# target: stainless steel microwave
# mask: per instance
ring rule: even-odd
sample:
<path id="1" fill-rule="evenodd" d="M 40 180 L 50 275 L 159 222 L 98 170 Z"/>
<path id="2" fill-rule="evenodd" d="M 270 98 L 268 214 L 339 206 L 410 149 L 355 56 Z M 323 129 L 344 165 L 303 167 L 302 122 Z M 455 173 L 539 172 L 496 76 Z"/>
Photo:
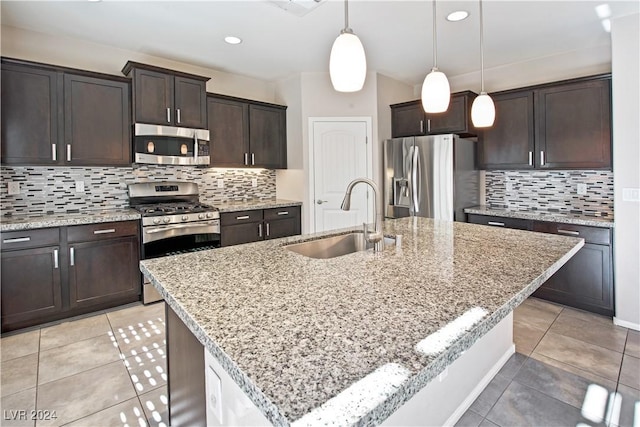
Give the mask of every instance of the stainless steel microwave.
<path id="1" fill-rule="evenodd" d="M 153 164 L 184 165 L 210 165 L 210 134 L 208 130 L 136 123 L 134 127 L 134 163 Z"/>

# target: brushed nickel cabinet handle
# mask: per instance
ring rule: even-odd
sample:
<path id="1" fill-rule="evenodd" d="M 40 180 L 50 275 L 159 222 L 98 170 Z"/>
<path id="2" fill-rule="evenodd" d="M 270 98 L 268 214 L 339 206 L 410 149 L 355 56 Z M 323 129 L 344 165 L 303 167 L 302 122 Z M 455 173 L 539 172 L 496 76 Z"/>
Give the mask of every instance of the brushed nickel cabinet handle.
<path id="1" fill-rule="evenodd" d="M 420 132 L 423 133 L 424 133 L 424 120 L 420 120 Z"/>
<path id="2" fill-rule="evenodd" d="M 540 151 L 540 155 L 541 163 L 542 166 L 545 164 L 544 151 Z"/>
<path id="3" fill-rule="evenodd" d="M 259 225 L 258 223 L 259 237 L 263 237 L 262 234 L 262 223 L 260 223 Z"/>
<path id="4" fill-rule="evenodd" d="M 489 221 L 488 224 L 488 225 L 504 227 L 505 225 L 504 223 L 500 222 Z"/>
<path id="5" fill-rule="evenodd" d="M 181 111 L 178 107 L 178 109 L 176 109 L 176 113 L 177 123 L 180 124 L 181 122 Z"/>
<path id="6" fill-rule="evenodd" d="M 429 118 L 427 121 L 427 132 L 430 133 L 431 131 L 431 121 Z"/>
<path id="7" fill-rule="evenodd" d="M 59 267 L 59 253 L 58 249 L 54 249 L 53 254 L 54 265 L 54 269 L 58 269 Z"/>
<path id="8" fill-rule="evenodd" d="M 266 223 L 266 236 L 269 237 L 270 233 L 270 224 L 268 223 Z"/>
<path id="9" fill-rule="evenodd" d="M 255 154 L 253 153 L 251 153 L 251 165 L 255 165 Z"/>
<path id="10" fill-rule="evenodd" d="M 167 122 L 170 123 L 171 121 L 171 111 L 170 107 L 167 107 L 166 112 L 167 110 Z"/>
<path id="11" fill-rule="evenodd" d="M 533 152 L 531 151 L 529 151 L 529 159 L 528 163 L 531 167 L 533 164 Z"/>
<path id="12" fill-rule="evenodd" d="M 55 144 L 52 144 L 52 159 L 53 161 L 57 161 L 57 144 L 53 143 Z"/>
<path id="13" fill-rule="evenodd" d="M 567 230 L 561 229 L 557 229 L 557 232 L 561 234 L 576 236 L 579 236 L 580 233 L 577 231 Z"/>
<path id="14" fill-rule="evenodd" d="M 250 216 L 248 215 L 244 216 L 239 216 L 235 218 L 238 220 L 245 220 L 250 218 Z"/>
<path id="15" fill-rule="evenodd" d="M 278 215 L 287 215 L 290 213 L 287 211 L 281 211 L 276 214 Z"/>
<path id="16" fill-rule="evenodd" d="M 93 233 L 95 235 L 103 234 L 114 233 L 116 232 L 116 229 L 104 229 L 100 230 L 94 230 Z"/>
<path id="17" fill-rule="evenodd" d="M 74 266 L 75 264 L 75 251 L 73 247 L 72 246 L 69 250 L 70 258 L 70 266 Z"/>
<path id="18" fill-rule="evenodd" d="M 67 161 L 71 162 L 71 144 L 67 144 Z"/>
<path id="19" fill-rule="evenodd" d="M 13 243 L 26 242 L 30 241 L 30 237 L 21 237 L 23 238 L 17 238 L 5 239 L 4 238 L 3 243 Z"/>
<path id="20" fill-rule="evenodd" d="M 247 165 L 248 165 L 248 153 L 244 153 L 244 164 Z"/>

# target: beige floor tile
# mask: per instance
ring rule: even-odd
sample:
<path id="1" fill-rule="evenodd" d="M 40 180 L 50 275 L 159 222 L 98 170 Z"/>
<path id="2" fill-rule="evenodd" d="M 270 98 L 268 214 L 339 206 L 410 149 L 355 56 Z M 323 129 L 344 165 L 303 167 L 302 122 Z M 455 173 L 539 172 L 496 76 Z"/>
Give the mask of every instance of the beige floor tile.
<path id="1" fill-rule="evenodd" d="M 34 426 L 35 422 L 32 417 L 32 412 L 36 407 L 36 388 L 34 387 L 14 394 L 2 397 L 0 407 L 0 412 L 3 416 L 0 419 L 0 425 L 10 427 Z"/>
<path id="2" fill-rule="evenodd" d="M 150 349 L 166 346 L 164 316 L 164 304 L 153 304 L 148 306 L 140 305 L 117 311 L 107 313 L 122 354 L 127 357 L 148 351 Z"/>
<path id="3" fill-rule="evenodd" d="M 169 426 L 168 417 L 168 397 L 167 386 L 162 387 L 139 396 L 142 405 L 148 420 L 150 426 L 156 427 L 164 427 Z"/>
<path id="4" fill-rule="evenodd" d="M 116 361 L 121 360 L 120 353 L 114 338 L 108 334 L 102 334 L 102 335 L 47 350 L 40 353 L 38 383 L 42 384 L 72 375 Z"/>
<path id="5" fill-rule="evenodd" d="M 519 305 L 514 311 L 514 321 L 525 323 L 531 326 L 545 331 L 548 330 L 560 312 L 553 311 L 546 306 L 551 304 L 537 303 L 527 303 Z"/>
<path id="6" fill-rule="evenodd" d="M 640 359 L 640 332 L 632 330 L 629 330 L 626 345 L 624 352 Z"/>
<path id="7" fill-rule="evenodd" d="M 36 386 L 38 362 L 38 353 L 29 355 L 6 361 L 0 362 L 0 390 L 2 396 L 10 395 Z"/>
<path id="8" fill-rule="evenodd" d="M 130 326 L 135 326 L 139 324 L 150 320 L 156 323 L 164 323 L 164 303 L 160 302 L 155 304 L 145 305 L 140 304 L 113 311 L 110 311 L 106 313 L 112 328 L 127 328 Z"/>
<path id="9" fill-rule="evenodd" d="M 546 364 L 569 372 L 594 382 L 594 383 L 603 385 L 612 390 L 616 388 L 616 381 L 605 378 L 594 374 L 593 372 L 577 368 L 573 366 L 548 357 L 534 351 L 530 356 L 533 359 L 537 360 Z"/>
<path id="10" fill-rule="evenodd" d="M 513 326 L 513 337 L 517 352 L 522 354 L 529 355 L 534 350 L 545 334 L 545 330 L 537 328 L 526 322 L 514 321 Z"/>
<path id="11" fill-rule="evenodd" d="M 614 325 L 611 317 L 604 316 L 589 312 L 569 307 L 564 307 L 562 314 L 565 316 L 569 316 L 591 322 L 609 326 Z"/>
<path id="12" fill-rule="evenodd" d="M 105 314 L 100 314 L 95 316 L 64 322 L 60 324 L 41 329 L 41 351 L 69 344 L 71 343 L 106 334 L 111 329 L 107 318 Z"/>
<path id="13" fill-rule="evenodd" d="M 74 421 L 135 397 L 136 395 L 125 367 L 121 361 L 117 361 L 110 364 L 89 370 L 81 373 L 44 384 L 38 386 L 37 408 L 55 411 L 58 416 L 57 420 L 44 420 L 37 423 L 38 426 L 45 425 L 62 425 L 69 422 Z"/>
<path id="14" fill-rule="evenodd" d="M 557 304 L 541 299 L 534 297 L 529 297 L 522 303 L 530 305 L 540 310 L 545 311 L 551 313 L 559 314 L 563 310 L 564 306 Z"/>
<path id="15" fill-rule="evenodd" d="M 128 370 L 137 393 L 142 394 L 162 386 L 166 385 L 167 381 L 166 354 L 166 347 L 149 349 L 145 352 L 130 356 L 124 362 Z"/>
<path id="16" fill-rule="evenodd" d="M 614 325 L 611 321 L 607 324 L 594 319 L 602 316 L 586 314 L 583 316 L 575 316 L 567 310 L 563 310 L 552 325 L 550 331 L 555 333 L 573 338 L 622 353 L 624 349 L 628 329 Z"/>
<path id="17" fill-rule="evenodd" d="M 0 340 L 0 352 L 2 361 L 9 360 L 35 353 L 39 351 L 40 329 L 8 336 L 3 336 Z"/>
<path id="18" fill-rule="evenodd" d="M 591 371 L 595 374 L 611 380 L 617 381 L 622 359 L 622 354 L 611 350 L 568 337 L 550 332 L 548 332 L 536 347 L 535 352 L 581 369 Z"/>
<path id="19" fill-rule="evenodd" d="M 627 386 L 640 390 L 640 359 L 627 354 L 624 355 L 620 374 L 619 382 Z M 637 421 L 640 423 L 640 420 Z"/>
<path id="20" fill-rule="evenodd" d="M 120 427 L 127 426 L 146 426 L 147 422 L 146 417 L 138 398 L 136 397 L 98 412 L 65 425 L 66 426 L 82 427 L 95 426 L 116 426 Z"/>

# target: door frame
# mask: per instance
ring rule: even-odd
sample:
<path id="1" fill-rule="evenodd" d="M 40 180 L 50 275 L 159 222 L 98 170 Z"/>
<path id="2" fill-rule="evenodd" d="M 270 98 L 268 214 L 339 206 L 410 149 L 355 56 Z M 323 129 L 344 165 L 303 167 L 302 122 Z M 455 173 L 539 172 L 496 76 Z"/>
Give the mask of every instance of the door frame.
<path id="1" fill-rule="evenodd" d="M 308 151 L 309 166 L 307 172 L 308 186 L 307 190 L 309 207 L 309 225 L 312 233 L 316 233 L 315 216 L 315 202 L 314 183 L 315 169 L 314 146 L 314 124 L 324 122 L 365 122 L 367 143 L 366 144 L 366 155 L 367 159 L 366 170 L 366 177 L 373 180 L 373 158 L 372 117 L 368 116 L 348 116 L 346 117 L 308 117 L 308 138 L 309 142 Z M 367 214 L 368 218 L 373 212 Z M 372 209 L 376 209 L 375 204 Z"/>

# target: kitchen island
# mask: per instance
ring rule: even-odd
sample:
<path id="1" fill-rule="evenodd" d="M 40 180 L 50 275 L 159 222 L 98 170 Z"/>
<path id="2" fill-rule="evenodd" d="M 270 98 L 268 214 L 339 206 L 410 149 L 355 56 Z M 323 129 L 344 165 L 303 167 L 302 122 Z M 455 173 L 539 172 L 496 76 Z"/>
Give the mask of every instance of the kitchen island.
<path id="1" fill-rule="evenodd" d="M 344 230 L 274 240 L 142 261 L 141 269 L 159 291 L 173 314 L 180 320 L 224 372 L 217 375 L 230 377 L 267 421 L 275 425 L 375 425 L 400 412 L 404 405 L 446 372 L 447 368 L 493 329 L 507 322 L 509 340 L 511 312 L 582 247 L 583 239 L 419 218 L 407 218 L 384 221 L 385 236 L 403 236 L 382 252 L 363 251 L 329 259 L 314 259 L 287 250 L 284 245 L 354 231 Z M 172 331 L 167 332 L 170 379 L 170 415 L 180 410 L 172 403 L 171 365 L 179 355 L 171 353 Z"/>

